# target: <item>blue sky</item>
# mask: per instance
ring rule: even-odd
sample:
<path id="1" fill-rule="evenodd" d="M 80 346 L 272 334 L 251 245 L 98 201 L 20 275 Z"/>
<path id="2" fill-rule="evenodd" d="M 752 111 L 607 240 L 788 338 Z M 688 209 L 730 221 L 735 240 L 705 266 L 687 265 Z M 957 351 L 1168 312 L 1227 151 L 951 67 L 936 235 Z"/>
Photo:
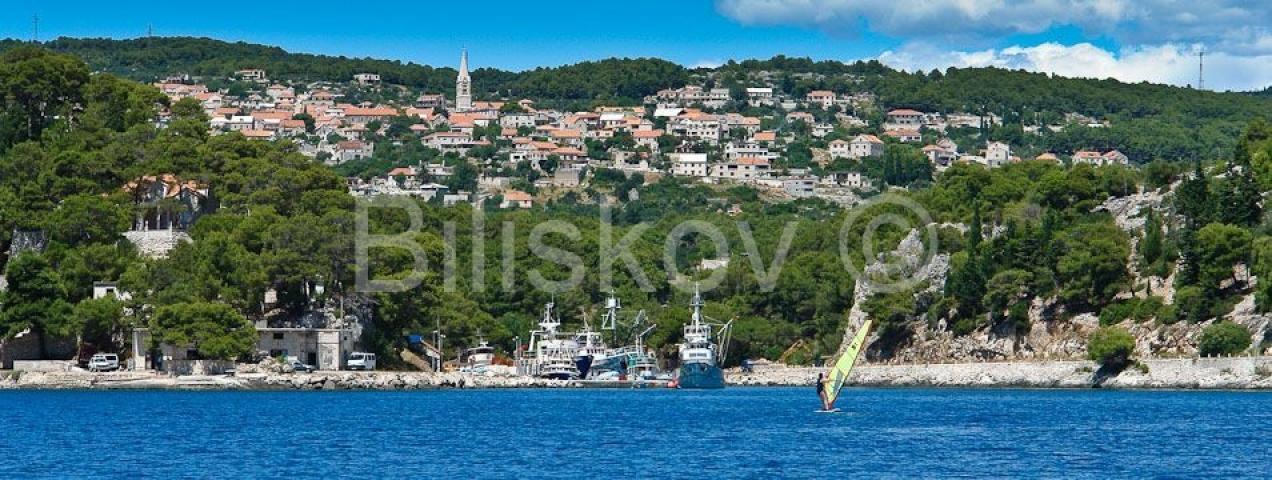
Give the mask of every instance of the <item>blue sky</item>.
<path id="1" fill-rule="evenodd" d="M 0 37 L 30 38 L 33 13 L 40 16 L 40 37 L 45 40 L 59 36 L 128 38 L 143 35 L 152 24 L 156 35 L 202 36 L 277 45 L 290 51 L 397 59 L 437 65 L 455 65 L 460 47 L 469 47 L 473 67 L 490 66 L 515 70 L 617 56 L 656 56 L 690 66 L 781 54 L 836 60 L 876 59 L 906 69 L 993 65 L 1063 74 L 1187 84 L 1196 80 L 1195 48 L 1206 47 L 1214 64 L 1208 87 L 1256 89 L 1272 83 L 1272 7 L 1233 0 L 1073 0 L 755 0 L 532 1 L 443 2 L 435 1 L 356 3 L 322 1 L 243 5 L 217 10 L 215 3 L 60 1 L 9 0 L 0 19 Z"/>

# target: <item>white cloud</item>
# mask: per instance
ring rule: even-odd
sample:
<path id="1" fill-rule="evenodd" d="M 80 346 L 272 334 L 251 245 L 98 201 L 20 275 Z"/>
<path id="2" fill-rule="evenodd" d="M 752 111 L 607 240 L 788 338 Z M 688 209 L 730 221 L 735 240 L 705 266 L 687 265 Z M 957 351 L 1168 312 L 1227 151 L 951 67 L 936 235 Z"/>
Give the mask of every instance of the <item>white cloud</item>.
<path id="1" fill-rule="evenodd" d="M 911 43 L 896 51 L 886 51 L 879 56 L 879 60 L 894 67 L 912 71 L 961 67 L 996 67 L 1028 70 L 1078 78 L 1113 78 L 1127 82 L 1149 81 L 1183 86 L 1196 83 L 1198 71 L 1197 46 L 1171 43 L 1122 49 L 1115 53 L 1088 43 L 1065 45 L 1054 43 L 972 51 L 955 51 L 943 50 L 926 43 Z M 1205 88 L 1219 90 L 1256 90 L 1272 85 L 1272 53 L 1242 56 L 1221 52 L 1211 52 L 1205 58 Z"/>
<path id="2" fill-rule="evenodd" d="M 695 69 L 702 68 L 707 68 L 712 69 L 717 68 L 724 64 L 724 61 L 712 59 L 704 59 L 698 61 L 690 66 L 689 68 Z"/>
<path id="3" fill-rule="evenodd" d="M 1128 45 L 1176 43 L 1202 43 L 1215 50 L 1251 55 L 1272 54 L 1272 8 L 1266 0 L 829 0 L 716 0 L 717 10 L 726 16 L 748 25 L 794 25 L 814 28 L 833 33 L 853 32 L 864 29 L 899 38 L 951 41 L 982 42 L 1013 34 L 1035 34 L 1060 26 L 1076 26 L 1091 34 L 1108 36 Z"/>

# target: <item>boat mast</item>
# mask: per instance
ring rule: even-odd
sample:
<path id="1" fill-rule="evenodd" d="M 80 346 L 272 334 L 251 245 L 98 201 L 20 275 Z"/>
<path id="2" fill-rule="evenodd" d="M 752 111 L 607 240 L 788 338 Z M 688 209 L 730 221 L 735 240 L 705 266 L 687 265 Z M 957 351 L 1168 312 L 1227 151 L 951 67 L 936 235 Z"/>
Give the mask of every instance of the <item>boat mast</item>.
<path id="1" fill-rule="evenodd" d="M 692 320 L 692 324 L 696 326 L 702 324 L 702 315 L 701 310 L 704 304 L 701 297 L 699 289 L 699 285 L 695 282 L 695 290 L 694 295 L 691 301 L 691 305 L 693 309 Z"/>

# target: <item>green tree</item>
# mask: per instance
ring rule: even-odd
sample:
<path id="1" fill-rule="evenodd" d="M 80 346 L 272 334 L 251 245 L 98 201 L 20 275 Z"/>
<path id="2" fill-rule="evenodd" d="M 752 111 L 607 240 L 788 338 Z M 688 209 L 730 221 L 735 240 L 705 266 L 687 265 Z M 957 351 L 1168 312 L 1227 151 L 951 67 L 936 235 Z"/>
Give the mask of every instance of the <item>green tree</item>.
<path id="1" fill-rule="evenodd" d="M 1219 356 L 1239 354 L 1247 349 L 1251 344 L 1252 337 L 1248 328 L 1228 320 L 1224 320 L 1208 326 L 1203 330 L 1198 342 L 1199 354 L 1203 356 Z"/>
<path id="2" fill-rule="evenodd" d="M 1094 332 L 1088 341 L 1087 348 L 1089 359 L 1098 363 L 1103 367 L 1115 370 L 1120 370 L 1129 364 L 1135 349 L 1135 339 L 1123 328 L 1115 326 L 1105 326 L 1098 329 Z"/>
<path id="3" fill-rule="evenodd" d="M 73 108 L 83 103 L 84 87 L 89 81 L 89 70 L 84 63 L 71 56 L 56 54 L 36 46 L 23 46 L 7 50 L 0 57 L 0 116 L 0 152 L 21 141 L 39 138 L 44 129 L 54 122 L 55 118 L 68 116 Z"/>
<path id="4" fill-rule="evenodd" d="M 180 303 L 159 307 L 151 318 L 150 325 L 154 341 L 177 346 L 187 346 L 195 349 L 201 357 L 208 359 L 233 360 L 252 353 L 258 340 L 255 328 L 248 320 L 228 305 L 217 303 L 194 302 L 196 303 Z"/>
<path id="5" fill-rule="evenodd" d="M 1165 264 L 1162 225 L 1156 212 L 1150 210 L 1145 219 L 1144 234 L 1138 246 L 1141 267 L 1146 274 L 1163 277 L 1167 274 Z"/>
<path id="6" fill-rule="evenodd" d="M 1075 307 L 1088 306 L 1100 307 L 1106 304 L 1127 285 L 1129 275 L 1126 264 L 1129 252 L 1125 233 L 1109 222 L 1081 224 L 1071 230 L 1064 241 L 1064 252 L 1057 262 L 1057 279 L 1060 283 L 1060 297 L 1068 304 Z"/>
<path id="7" fill-rule="evenodd" d="M 111 344 L 115 335 L 124 333 L 124 320 L 123 303 L 113 297 L 103 297 L 103 298 L 83 300 L 74 306 L 71 317 L 74 324 L 73 326 L 82 341 L 101 347 Z"/>
<path id="8" fill-rule="evenodd" d="M 69 336 L 75 332 L 70 318 L 71 307 L 66 298 L 66 291 L 55 271 L 43 256 L 30 253 L 24 253 L 11 260 L 6 270 L 7 289 L 0 293 L 0 331 L 4 332 L 3 338 L 10 338 L 28 328 L 40 339 L 41 355 L 46 357 L 45 344 L 46 336 Z"/>
<path id="9" fill-rule="evenodd" d="M 52 214 L 48 230 L 54 240 L 70 245 L 114 242 L 120 238 L 120 233 L 129 229 L 131 218 L 128 209 L 107 198 L 93 195 L 74 195 L 63 200 L 61 205 Z"/>
<path id="10" fill-rule="evenodd" d="M 1247 230 L 1231 225 L 1212 223 L 1201 229 L 1197 234 L 1196 245 L 1198 276 L 1199 285 L 1210 295 L 1218 291 L 1222 282 L 1229 279 L 1234 279 L 1234 266 L 1248 258 L 1251 242 L 1251 235 Z"/>

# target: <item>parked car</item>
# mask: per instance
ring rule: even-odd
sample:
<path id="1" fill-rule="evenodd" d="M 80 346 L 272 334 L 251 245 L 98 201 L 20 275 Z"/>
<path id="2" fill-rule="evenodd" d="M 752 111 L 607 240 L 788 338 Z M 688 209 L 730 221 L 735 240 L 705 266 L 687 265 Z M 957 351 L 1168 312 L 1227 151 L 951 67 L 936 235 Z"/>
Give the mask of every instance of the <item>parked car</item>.
<path id="1" fill-rule="evenodd" d="M 113 353 L 96 353 L 90 359 L 88 365 L 88 369 L 93 372 L 112 371 L 118 370 L 120 368 L 118 355 Z"/>
<path id="2" fill-rule="evenodd" d="M 294 372 L 298 372 L 311 373 L 315 371 L 315 367 L 311 365 L 306 364 L 298 360 L 293 360 L 289 363 Z"/>
<path id="3" fill-rule="evenodd" d="M 376 355 L 372 353 L 359 352 L 355 352 L 351 354 L 347 363 L 348 369 L 353 370 L 375 370 L 376 366 Z"/>

